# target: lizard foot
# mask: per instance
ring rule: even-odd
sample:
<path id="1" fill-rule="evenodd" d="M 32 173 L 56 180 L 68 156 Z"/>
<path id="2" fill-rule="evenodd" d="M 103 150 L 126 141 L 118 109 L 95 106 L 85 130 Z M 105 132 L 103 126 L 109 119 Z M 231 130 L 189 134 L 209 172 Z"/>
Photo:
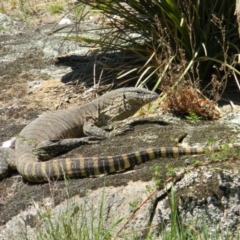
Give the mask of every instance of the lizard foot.
<path id="1" fill-rule="evenodd" d="M 34 150 L 34 154 L 37 155 L 40 160 L 47 160 L 54 157 L 67 152 L 80 146 L 84 144 L 95 144 L 99 143 L 100 140 L 104 139 L 104 138 L 97 136 L 88 136 L 90 137 L 77 138 L 73 138 L 58 140 L 46 140 L 37 145 L 37 146 Z"/>

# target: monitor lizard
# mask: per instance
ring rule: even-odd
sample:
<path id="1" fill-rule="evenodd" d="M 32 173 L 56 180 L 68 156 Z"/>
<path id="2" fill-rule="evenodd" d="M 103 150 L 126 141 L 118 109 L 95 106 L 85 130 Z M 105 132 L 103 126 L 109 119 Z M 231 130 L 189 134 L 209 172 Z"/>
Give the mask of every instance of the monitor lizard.
<path id="1" fill-rule="evenodd" d="M 46 160 L 58 155 L 62 153 L 86 143 L 94 143 L 105 138 L 116 135 L 121 134 L 130 128 L 114 129 L 111 133 L 107 132 L 100 127 L 105 126 L 107 122 L 123 120 L 131 116 L 144 105 L 154 100 L 159 96 L 155 93 L 142 88 L 121 88 L 107 93 L 89 103 L 79 107 L 42 115 L 24 128 L 17 139 L 15 146 L 15 157 L 10 149 L 5 149 L 0 152 L 0 177 L 6 175 L 8 168 L 16 169 L 27 181 L 34 182 L 44 182 L 53 179 L 62 179 L 66 176 L 71 178 L 86 177 L 116 172 L 130 168 L 138 164 L 160 157 L 177 157 L 183 155 L 188 155 L 203 154 L 207 151 L 214 152 L 220 151 L 223 146 L 197 147 L 168 147 L 150 148 L 140 151 L 112 156 L 92 157 L 66 158 L 58 158 L 47 161 Z M 233 144 L 226 144 L 229 148 L 240 147 L 240 142 Z M 91 136 L 81 137 L 84 133 Z M 41 162 L 39 159 L 45 160 Z"/>
<path id="2" fill-rule="evenodd" d="M 62 110 L 51 113 L 44 114 L 30 123 L 21 131 L 16 140 L 14 153 L 11 149 L 0 148 L 0 179 L 6 176 L 9 168 L 16 169 L 27 181 L 36 182 L 48 181 L 50 179 L 62 179 L 65 175 L 71 177 L 78 177 L 90 175 L 93 169 L 89 169 L 91 161 L 80 159 L 56 159 L 45 161 L 66 152 L 83 144 L 97 143 L 98 141 L 108 137 L 121 134 L 131 129 L 127 125 L 109 132 L 101 128 L 109 122 L 124 120 L 133 115 L 144 105 L 158 98 L 158 94 L 143 88 L 127 87 L 129 88 L 122 88 L 111 91 L 92 101 L 84 105 L 70 109 Z"/>

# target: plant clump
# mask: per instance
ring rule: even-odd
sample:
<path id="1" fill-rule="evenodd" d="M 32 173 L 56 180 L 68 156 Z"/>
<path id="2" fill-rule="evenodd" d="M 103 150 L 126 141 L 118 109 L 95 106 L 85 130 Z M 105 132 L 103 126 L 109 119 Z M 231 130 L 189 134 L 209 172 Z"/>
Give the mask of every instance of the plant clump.
<path id="1" fill-rule="evenodd" d="M 235 11 L 235 1 L 230 1 L 211 0 L 207 1 L 189 0 L 146 0 L 110 1 L 98 0 L 92 1 L 80 0 L 79 2 L 91 6 L 94 11 L 98 11 L 104 16 L 103 33 L 97 41 L 92 39 L 81 37 L 81 41 L 88 43 L 94 43 L 98 50 L 93 57 L 103 70 L 99 75 L 95 75 L 98 84 L 105 84 L 110 82 L 116 87 L 125 86 L 126 84 L 138 86 L 147 86 L 154 90 L 163 91 L 168 97 L 172 98 L 183 81 L 191 89 L 197 86 L 200 93 L 216 103 L 221 97 L 226 87 L 227 83 L 233 79 L 233 74 L 240 75 L 236 67 L 237 63 L 236 59 L 239 51 L 238 43 L 239 39 Z M 204 110 L 203 118 L 214 118 L 209 116 L 212 110 Z M 201 109 L 198 105 L 206 100 L 198 98 L 196 110 Z M 106 54 L 113 54 L 109 57 L 99 58 L 99 52 L 102 56 Z M 182 96 L 173 97 L 184 101 L 186 97 Z M 196 95 L 192 90 L 188 90 L 192 96 Z M 172 94 L 168 94 L 171 85 Z M 214 105 L 210 101 L 208 105 Z M 168 93 L 164 92 L 168 88 Z M 180 89 L 177 93 L 181 93 Z"/>
<path id="2" fill-rule="evenodd" d="M 209 120 L 217 119 L 220 117 L 220 113 L 216 107 L 216 105 L 214 101 L 208 99 L 201 95 L 199 91 L 196 89 L 190 86 L 185 86 L 175 91 L 169 91 L 168 96 L 164 102 L 162 103 L 162 107 L 165 111 L 170 109 L 174 114 L 181 116 L 183 116 L 190 120 L 208 119 Z"/>

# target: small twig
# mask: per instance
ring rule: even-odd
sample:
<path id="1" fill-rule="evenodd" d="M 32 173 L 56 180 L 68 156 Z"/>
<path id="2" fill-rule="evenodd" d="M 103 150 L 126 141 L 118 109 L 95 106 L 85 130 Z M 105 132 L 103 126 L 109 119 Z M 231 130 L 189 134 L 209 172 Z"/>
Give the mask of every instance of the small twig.
<path id="1" fill-rule="evenodd" d="M 232 110 L 236 110 L 236 108 L 233 102 L 232 101 L 228 102 L 230 103 Z"/>
<path id="2" fill-rule="evenodd" d="M 135 233 L 140 232 L 156 227 L 160 225 L 161 224 L 154 224 L 156 225 L 152 225 L 147 227 L 141 228 L 137 230 L 125 233 L 123 234 L 126 235 L 127 235 Z M 197 230 L 192 226 L 183 222 L 182 223 L 182 224 L 188 227 L 194 232 L 198 235 L 198 239 L 202 240 L 200 239 L 202 239 L 201 236 Z M 171 223 L 171 221 L 168 221 L 168 223 Z M 119 237 L 122 237 L 122 235 L 119 235 Z"/>
<path id="3" fill-rule="evenodd" d="M 149 200 L 152 196 L 158 192 L 158 190 L 156 190 L 150 194 L 142 203 L 138 206 L 128 218 L 124 225 L 123 225 L 117 233 L 115 237 L 113 238 L 116 239 L 125 227 L 130 221 L 134 216 L 137 211 Z"/>
<path id="4" fill-rule="evenodd" d="M 75 25 L 75 23 L 73 24 L 68 24 L 58 28 L 49 32 L 47 32 L 45 33 L 49 36 L 64 29 L 71 26 Z"/>
<path id="5" fill-rule="evenodd" d="M 240 90 L 240 85 L 236 75 L 234 71 L 233 74 L 234 78 L 239 90 Z"/>

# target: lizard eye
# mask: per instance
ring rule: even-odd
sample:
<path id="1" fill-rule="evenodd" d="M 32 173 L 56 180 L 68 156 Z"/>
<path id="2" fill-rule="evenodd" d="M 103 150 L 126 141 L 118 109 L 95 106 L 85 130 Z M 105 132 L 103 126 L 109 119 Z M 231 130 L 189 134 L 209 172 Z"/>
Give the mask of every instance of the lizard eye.
<path id="1" fill-rule="evenodd" d="M 143 92 L 141 91 L 137 91 L 137 94 L 142 95 L 143 95 Z"/>

